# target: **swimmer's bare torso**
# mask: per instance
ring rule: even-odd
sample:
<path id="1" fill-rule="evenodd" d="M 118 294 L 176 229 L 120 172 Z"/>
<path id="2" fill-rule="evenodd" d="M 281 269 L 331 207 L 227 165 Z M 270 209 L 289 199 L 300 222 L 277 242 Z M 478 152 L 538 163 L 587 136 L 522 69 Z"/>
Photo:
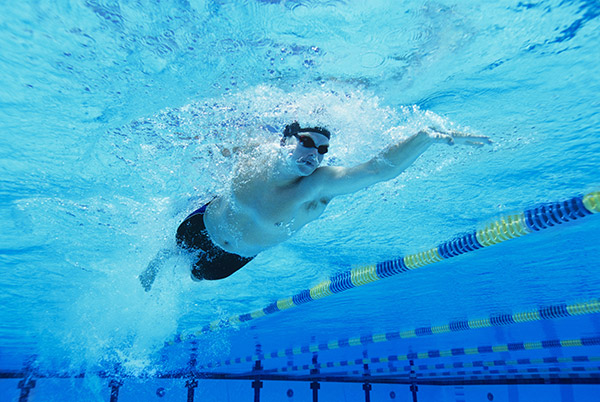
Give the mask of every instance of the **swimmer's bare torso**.
<path id="1" fill-rule="evenodd" d="M 462 133 L 450 133 L 432 129 L 422 131 L 389 147 L 368 162 L 350 168 L 329 166 L 319 167 L 324 155 L 317 151 L 319 146 L 329 146 L 329 138 L 319 133 L 308 132 L 302 135 L 310 137 L 309 148 L 300 142 L 282 149 L 278 156 L 269 160 L 258 158 L 249 158 L 250 162 L 236 172 L 230 192 L 215 199 L 209 204 L 205 214 L 205 224 L 212 241 L 227 252 L 250 257 L 284 241 L 308 223 L 319 218 L 332 198 L 338 195 L 352 193 L 378 182 L 393 179 L 407 168 L 432 144 L 438 142 L 451 144 L 458 143 L 480 146 L 491 141 L 486 137 L 466 135 Z"/>
<path id="2" fill-rule="evenodd" d="M 301 176 L 288 181 L 283 181 L 273 178 L 274 172 L 264 171 L 259 173 L 243 174 L 235 178 L 231 191 L 214 199 L 208 206 L 205 215 L 205 224 L 212 241 L 226 251 L 243 256 L 253 256 L 286 240 L 306 224 L 319 218 L 331 199 L 322 192 L 319 179 L 320 172 L 316 171 L 309 176 Z"/>

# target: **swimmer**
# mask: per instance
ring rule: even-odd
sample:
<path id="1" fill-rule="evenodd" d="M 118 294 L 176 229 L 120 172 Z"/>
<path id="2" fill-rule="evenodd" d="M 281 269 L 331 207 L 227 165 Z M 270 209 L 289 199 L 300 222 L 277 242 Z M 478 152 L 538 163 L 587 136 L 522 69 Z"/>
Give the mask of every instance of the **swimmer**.
<path id="1" fill-rule="evenodd" d="M 296 122 L 285 127 L 280 143 L 283 152 L 272 163 L 256 162 L 257 158 L 246 161 L 256 165 L 239 168 L 228 193 L 216 197 L 188 216 L 178 228 L 176 238 L 179 247 L 194 254 L 195 260 L 191 272 L 192 280 L 218 280 L 228 277 L 240 269 L 261 252 L 285 241 L 307 224 L 319 218 L 334 197 L 359 191 L 376 183 L 393 179 L 399 175 L 433 144 L 464 144 L 478 147 L 491 143 L 488 137 L 430 128 L 421 131 L 386 148 L 371 160 L 353 167 L 320 166 L 329 148 L 330 132 L 322 127 L 302 127 Z M 148 291 L 166 254 L 161 251 L 140 277 L 143 286 Z"/>

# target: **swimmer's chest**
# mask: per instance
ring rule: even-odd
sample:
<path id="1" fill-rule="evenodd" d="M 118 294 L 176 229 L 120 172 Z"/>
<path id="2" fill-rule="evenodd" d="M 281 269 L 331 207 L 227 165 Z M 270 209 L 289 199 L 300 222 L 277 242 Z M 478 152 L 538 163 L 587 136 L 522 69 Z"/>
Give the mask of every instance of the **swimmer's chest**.
<path id="1" fill-rule="evenodd" d="M 314 200 L 295 205 L 288 205 L 288 208 L 278 208 L 268 211 L 263 210 L 260 214 L 262 218 L 261 220 L 263 224 L 272 225 L 278 228 L 294 232 L 298 230 L 308 223 L 319 218 L 325 210 L 328 203 L 326 200 Z"/>
<path id="2" fill-rule="evenodd" d="M 287 226 L 291 223 L 300 227 L 309 222 L 317 218 L 324 212 L 329 200 L 321 197 L 311 188 L 303 183 L 299 183 L 298 185 L 282 187 L 257 186 L 254 191 L 237 194 L 238 201 L 253 209 L 258 218 L 265 223 L 270 223 L 276 226 Z"/>

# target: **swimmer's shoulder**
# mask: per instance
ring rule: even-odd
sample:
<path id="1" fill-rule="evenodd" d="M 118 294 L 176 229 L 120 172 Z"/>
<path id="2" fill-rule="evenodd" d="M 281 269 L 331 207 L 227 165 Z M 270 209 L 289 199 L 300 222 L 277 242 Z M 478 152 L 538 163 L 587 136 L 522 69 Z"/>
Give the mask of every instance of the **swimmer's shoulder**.
<path id="1" fill-rule="evenodd" d="M 313 174 L 309 176 L 314 178 L 315 180 L 324 181 L 332 180 L 343 175 L 346 170 L 346 168 L 338 166 L 321 166 L 316 169 Z"/>

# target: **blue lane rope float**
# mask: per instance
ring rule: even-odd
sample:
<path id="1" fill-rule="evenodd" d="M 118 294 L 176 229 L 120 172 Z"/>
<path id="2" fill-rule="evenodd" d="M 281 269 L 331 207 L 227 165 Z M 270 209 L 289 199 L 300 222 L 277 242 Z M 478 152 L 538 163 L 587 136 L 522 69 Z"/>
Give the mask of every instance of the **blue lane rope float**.
<path id="1" fill-rule="evenodd" d="M 398 362 L 407 362 L 413 360 L 435 359 L 439 358 L 472 356 L 486 354 L 526 351 L 548 349 L 567 348 L 587 346 L 600 346 L 600 336 L 572 339 L 556 339 L 528 342 L 516 342 L 494 345 L 477 346 L 468 348 L 455 348 L 444 350 L 435 349 L 424 352 L 413 352 L 401 355 L 391 355 L 384 357 L 376 357 L 299 365 L 264 370 L 265 373 L 280 373 L 327 369 L 338 367 L 357 366 Z M 598 361 L 600 359 L 593 357 L 545 357 L 537 359 L 524 358 L 516 360 L 497 360 L 481 363 L 481 366 L 502 366 L 516 364 L 551 364 L 575 362 L 580 363 Z M 457 367 L 479 366 L 477 362 L 466 363 L 462 362 L 455 362 L 450 364 L 453 368 Z M 431 366 L 436 369 L 445 368 L 444 364 Z M 422 370 L 430 366 L 413 366 Z"/>
<path id="2" fill-rule="evenodd" d="M 511 369 L 500 370 L 496 369 L 472 370 L 471 371 L 458 369 L 441 372 L 417 372 L 413 375 L 420 380 L 426 380 L 429 378 L 444 378 L 453 377 L 468 380 L 529 379 L 576 378 L 585 378 L 600 379 L 599 367 L 573 366 L 568 368 L 562 367 Z M 366 377 L 364 370 L 355 370 L 336 372 L 335 375 L 360 375 L 367 380 L 380 378 L 379 374 L 399 373 L 393 378 L 410 378 L 411 367 L 409 365 L 407 369 L 394 367 L 380 368 L 369 370 L 369 374 Z"/>
<path id="3" fill-rule="evenodd" d="M 294 296 L 278 300 L 261 309 L 248 313 L 214 321 L 206 325 L 199 330 L 188 333 L 180 333 L 171 341 L 166 342 L 167 345 L 193 339 L 204 333 L 217 330 L 225 326 L 248 321 L 278 312 L 379 280 L 422 267 L 450 258 L 535 232 L 588 216 L 600 212 L 600 192 L 593 192 L 583 196 L 576 196 L 565 201 L 545 203 L 526 210 L 521 213 L 506 215 L 480 229 L 444 243 L 428 250 L 375 264 L 357 267 L 345 272 L 335 275 L 327 280 L 309 289 L 304 290 Z"/>
<path id="4" fill-rule="evenodd" d="M 438 373 L 430 373 L 422 374 L 418 372 L 415 374 L 418 379 L 423 380 L 433 377 L 440 378 L 452 377 L 457 378 L 462 378 L 474 380 L 481 379 L 489 380 L 500 379 L 533 379 L 556 378 L 560 378 L 561 374 L 570 378 L 581 378 L 600 379 L 600 374 L 598 371 L 599 367 L 593 367 L 573 366 L 570 370 L 558 367 L 553 367 L 546 369 L 529 368 L 527 369 L 515 369 L 499 370 L 495 369 L 466 371 L 467 370 L 457 370 Z"/>
<path id="5" fill-rule="evenodd" d="M 460 365 L 458 362 L 455 367 L 450 367 L 453 365 L 431 365 L 425 367 L 431 367 L 437 370 L 447 370 L 445 371 L 423 371 L 415 366 L 369 368 L 365 374 L 365 370 L 341 371 L 337 371 L 328 375 L 355 375 L 368 376 L 368 378 L 378 378 L 377 374 L 398 373 L 409 377 L 411 370 L 418 370 L 414 375 L 418 378 L 455 376 L 468 379 L 470 375 L 509 374 L 517 374 L 550 373 L 557 374 L 562 372 L 571 375 L 576 375 L 587 372 L 584 376 L 588 374 L 596 377 L 600 375 L 600 367 L 596 366 L 569 366 L 567 367 L 553 366 L 541 368 L 535 367 L 530 367 L 522 369 L 514 368 L 506 368 L 502 370 L 490 368 L 491 367 L 498 367 L 501 365 L 493 365 L 477 364 L 486 362 L 473 362 L 473 364 Z M 467 369 L 479 369 L 481 370 L 468 371 Z"/>
<path id="6" fill-rule="evenodd" d="M 600 357 L 596 356 L 575 356 L 571 357 L 555 357 L 533 358 L 521 358 L 514 360 L 505 360 L 501 359 L 488 361 L 481 360 L 461 362 L 427 364 L 396 366 L 390 366 L 391 363 L 389 358 L 358 359 L 353 361 L 345 361 L 329 362 L 318 365 L 318 369 L 314 365 L 290 366 L 279 369 L 264 370 L 265 373 L 305 371 L 327 369 L 350 366 L 363 366 L 367 364 L 371 373 L 378 372 L 383 368 L 377 367 L 372 367 L 372 363 L 388 363 L 387 368 L 406 373 L 415 370 L 423 373 L 434 371 L 455 369 L 476 368 L 505 367 L 532 365 L 542 366 L 555 365 L 564 365 L 572 363 L 581 364 L 600 362 Z M 600 367 L 595 366 L 593 370 L 598 371 Z M 364 364 L 363 360 L 369 362 Z"/>
<path id="7" fill-rule="evenodd" d="M 200 367 L 209 368 L 270 359 L 336 349 L 354 346 L 367 345 L 373 343 L 378 343 L 418 337 L 438 335 L 453 332 L 512 325 L 516 324 L 600 313 L 600 299 L 594 299 L 583 302 L 568 304 L 564 303 L 541 307 L 536 309 L 509 314 L 494 314 L 484 318 L 448 322 L 444 324 L 409 329 L 384 333 L 373 333 L 344 338 L 332 339 L 326 342 L 315 344 L 304 345 L 263 353 L 259 356 L 255 355 L 236 358 L 208 364 Z"/>
<path id="8" fill-rule="evenodd" d="M 600 356 L 584 356 L 562 357 L 556 357 L 535 358 L 521 358 L 514 360 L 501 360 L 485 361 L 481 360 L 468 362 L 441 363 L 428 365 L 415 365 L 413 366 L 415 370 L 426 371 L 466 368 L 487 367 L 501 367 L 512 366 L 533 365 L 537 365 L 537 366 L 576 363 L 587 363 L 600 362 Z M 404 370 L 410 370 L 412 366 L 403 366 Z"/>

